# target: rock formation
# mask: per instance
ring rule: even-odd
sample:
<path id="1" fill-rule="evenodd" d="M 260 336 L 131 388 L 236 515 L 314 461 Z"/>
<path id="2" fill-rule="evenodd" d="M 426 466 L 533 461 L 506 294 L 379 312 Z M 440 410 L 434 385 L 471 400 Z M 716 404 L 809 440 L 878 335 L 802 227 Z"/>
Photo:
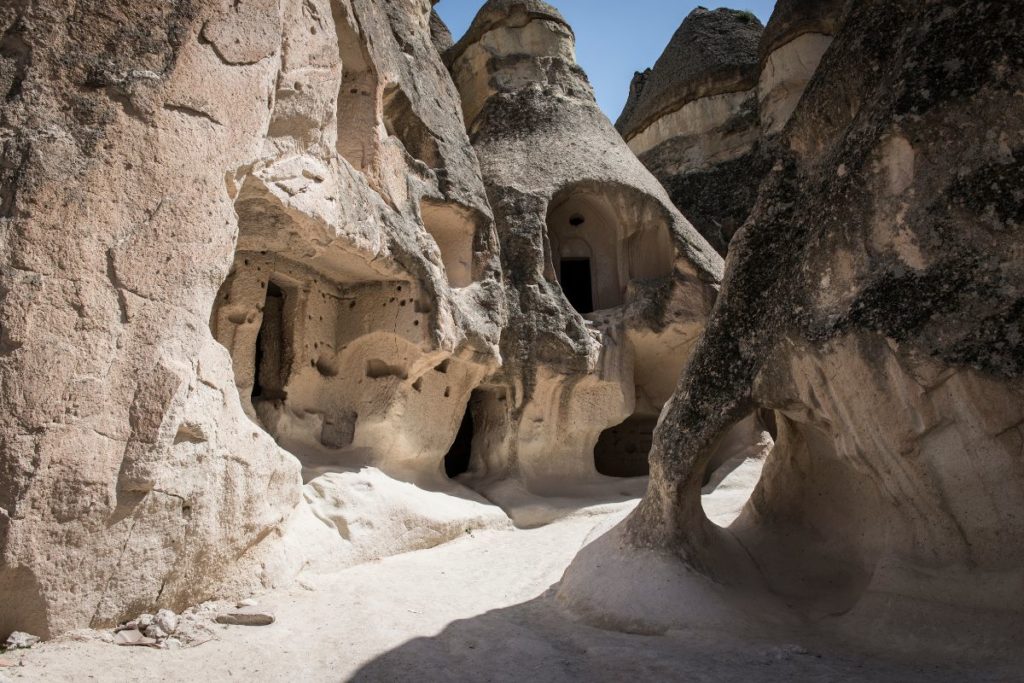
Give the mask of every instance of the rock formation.
<path id="1" fill-rule="evenodd" d="M 636 159 L 595 103 L 589 81 L 574 60 L 574 33 L 555 9 L 540 0 L 491 0 L 480 10 L 468 32 L 447 54 L 497 223 L 509 320 L 501 339 L 502 370 L 480 388 L 472 410 L 475 421 L 488 427 L 475 443 L 471 475 L 478 482 L 517 476 L 533 492 L 564 492 L 567 485 L 594 480 L 596 445 L 598 470 L 607 474 L 644 474 L 652 430 L 714 302 L 722 262 L 674 208 L 662 188 Z"/>
<path id="2" fill-rule="evenodd" d="M 489 0 L 457 44 L 427 0 L 77 0 L 8 0 L 0 8 L 0 556 L 0 640 L 16 630 L 43 637 L 289 583 L 301 570 L 331 569 L 448 541 L 479 528 L 544 523 L 546 511 L 515 502 L 639 488 L 650 463 L 651 489 L 629 521 L 581 552 L 559 590 L 564 605 L 599 625 L 642 632 L 726 628 L 738 635 L 824 634 L 899 650 L 966 648 L 983 655 L 1017 648 L 1024 614 L 1024 471 L 1024 275 L 1020 241 L 1024 144 L 1022 20 L 1013 3 L 878 1 L 781 2 L 766 30 L 744 12 L 696 10 L 653 69 L 637 81 L 618 133 L 597 106 L 564 17 L 541 0 Z M 765 456 L 764 476 L 740 519 L 727 530 L 707 522 L 699 498 L 738 459 Z M 735 228 L 728 269 L 672 200 L 723 250 Z"/>
<path id="3" fill-rule="evenodd" d="M 0 633 L 19 628 L 46 636 L 73 627 L 108 623 L 159 606 L 178 608 L 249 584 L 279 580 L 304 560 L 268 551 L 300 517 L 349 540 L 351 515 L 322 512 L 338 489 L 328 479 L 303 490 L 300 467 L 309 479 L 324 469 L 373 463 L 406 473 L 402 477 L 444 479 L 441 462 L 475 384 L 498 366 L 498 334 L 504 319 L 495 232 L 475 155 L 467 140 L 455 90 L 431 39 L 429 2 L 192 0 L 151 6 L 125 0 L 113 3 L 11 2 L 2 10 L 3 221 L 0 512 Z"/>
<path id="4" fill-rule="evenodd" d="M 336 567 L 442 542 L 482 526 L 509 524 L 500 510 L 449 478 L 468 470 L 480 486 L 508 480 L 536 490 L 600 482 L 599 468 L 616 475 L 644 474 L 653 425 L 714 302 L 722 266 L 600 114 L 572 53 L 572 33 L 553 9 L 540 2 L 490 2 L 452 56 L 458 91 L 441 56 L 451 37 L 427 0 L 404 3 L 375 0 L 186 0 L 155 8 L 124 0 L 112 3 L 15 0 L 2 9 L 3 164 L 0 365 L 0 634 L 19 629 L 45 636 L 286 582 L 304 567 Z M 487 160 L 484 182 L 476 150 Z M 476 142 L 470 145 L 463 107 Z"/>
<path id="5" fill-rule="evenodd" d="M 753 14 L 733 10 L 696 8 L 686 18 L 653 68 L 636 74 L 631 85 L 630 96 L 616 125 L 630 148 L 664 185 L 675 203 L 695 225 L 702 235 L 723 255 L 732 236 L 749 214 L 764 174 L 764 162 L 757 152 L 761 135 L 758 114 L 758 49 L 763 27 Z"/>
<path id="6" fill-rule="evenodd" d="M 783 0 L 778 3 L 767 27 L 763 27 L 751 13 L 722 9 L 696 8 L 684 21 L 653 68 L 635 75 L 626 105 L 616 125 L 632 150 L 667 189 L 674 203 L 721 254 L 725 254 L 732 236 L 750 214 L 761 183 L 771 167 L 771 143 L 790 119 L 833 36 L 843 8 L 843 0 Z"/>
<path id="7" fill-rule="evenodd" d="M 758 80 L 758 100 L 760 117 L 764 134 L 769 137 L 780 133 L 791 117 L 835 34 L 846 0 L 779 0 L 762 37 L 760 48 L 760 74 Z"/>
<path id="8" fill-rule="evenodd" d="M 1016 3 L 931 2 L 860 0 L 854 2 L 782 137 L 774 164 L 751 217 L 733 241 L 722 296 L 655 434 L 649 494 L 625 524 L 583 551 L 562 581 L 561 598 L 570 608 L 602 625 L 648 632 L 677 628 L 836 635 L 846 643 L 915 653 L 954 652 L 961 656 L 1018 655 L 1024 604 L 1019 587 L 1024 579 L 1024 472 L 1020 467 L 1024 437 L 1024 274 L 1021 247 L 1024 165 L 1024 48 L 1019 37 L 1024 25 Z M 730 425 L 761 408 L 776 411 L 779 438 L 743 516 L 727 530 L 710 524 L 700 508 L 700 488 L 716 442 Z"/>

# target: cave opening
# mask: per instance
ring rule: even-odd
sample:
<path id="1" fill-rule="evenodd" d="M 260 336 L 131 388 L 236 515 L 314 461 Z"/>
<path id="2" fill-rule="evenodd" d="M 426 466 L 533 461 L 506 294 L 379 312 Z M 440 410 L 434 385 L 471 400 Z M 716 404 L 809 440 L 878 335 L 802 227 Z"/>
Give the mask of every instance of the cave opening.
<path id="1" fill-rule="evenodd" d="M 287 381 L 288 361 L 290 353 L 290 343 L 285 315 L 286 295 L 282 288 L 272 281 L 267 284 L 262 321 L 256 338 L 253 381 L 251 399 L 265 401 L 282 400 L 286 397 L 285 386 Z"/>
<path id="2" fill-rule="evenodd" d="M 653 435 L 657 422 L 657 416 L 634 416 L 621 423 L 602 432 L 594 449 L 594 462 L 598 473 L 606 476 L 622 478 L 649 476 L 649 455 L 653 442 Z"/>
<path id="3" fill-rule="evenodd" d="M 560 264 L 560 284 L 567 299 L 574 309 L 581 314 L 587 314 L 594 311 L 591 259 L 587 258 L 562 258 Z"/>
<path id="4" fill-rule="evenodd" d="M 471 462 L 473 440 L 475 431 L 472 413 L 473 400 L 471 399 L 467 406 L 456 437 L 444 459 L 445 472 L 449 479 L 453 479 L 469 471 Z"/>

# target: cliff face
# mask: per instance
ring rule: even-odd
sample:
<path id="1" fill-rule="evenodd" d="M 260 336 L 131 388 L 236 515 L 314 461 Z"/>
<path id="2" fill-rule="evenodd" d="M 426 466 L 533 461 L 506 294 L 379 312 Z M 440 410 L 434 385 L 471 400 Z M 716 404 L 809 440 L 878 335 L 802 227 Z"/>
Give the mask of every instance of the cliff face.
<path id="1" fill-rule="evenodd" d="M 1017 102 L 1024 80 L 1020 15 L 1008 4 L 855 1 L 782 136 L 753 213 L 733 241 L 721 298 L 655 435 L 649 493 L 628 522 L 581 553 L 562 584 L 564 602 L 597 622 L 630 629 L 725 628 L 738 632 L 815 633 L 921 655 L 931 651 L 1011 655 L 1018 650 L 1024 602 L 1006 589 L 1022 581 L 1024 479 L 1021 475 L 1024 281 L 1019 240 L 1024 113 Z M 700 485 L 715 442 L 729 425 L 764 407 L 775 411 L 780 433 L 758 488 L 739 521 L 727 530 L 709 524 L 700 507 Z M 653 599 L 647 585 L 670 586 Z M 599 580 L 617 591 L 590 589 Z"/>
<path id="2" fill-rule="evenodd" d="M 441 464 L 475 382 L 498 365 L 498 331 L 502 322 L 497 241 L 475 154 L 467 139 L 454 87 L 430 38 L 430 5 L 324 0 L 231 2 L 188 0 L 145 7 L 135 2 L 44 2 L 9 2 L 0 13 L 5 38 L 2 64 L 4 159 L 0 442 L 0 633 L 19 628 L 44 636 L 78 626 L 107 623 L 158 606 L 178 607 L 286 578 L 300 559 L 246 563 L 276 543 L 305 505 L 299 468 L 377 463 L 443 479 Z"/>
<path id="3" fill-rule="evenodd" d="M 684 21 L 653 68 L 634 76 L 629 99 L 616 125 L 632 150 L 666 188 L 675 204 L 722 255 L 726 254 L 731 238 L 751 213 L 760 186 L 771 166 L 771 146 L 792 115 L 831 40 L 843 8 L 843 1 L 813 2 L 790 0 L 778 3 L 767 28 L 748 13 L 725 9 L 695 9 Z"/>

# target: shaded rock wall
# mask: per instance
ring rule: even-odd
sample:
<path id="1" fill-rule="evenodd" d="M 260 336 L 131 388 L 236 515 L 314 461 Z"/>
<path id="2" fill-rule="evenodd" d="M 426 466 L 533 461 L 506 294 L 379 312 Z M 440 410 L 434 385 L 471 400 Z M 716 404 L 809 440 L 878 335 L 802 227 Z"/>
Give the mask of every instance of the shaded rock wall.
<path id="1" fill-rule="evenodd" d="M 654 437 L 651 488 L 626 524 L 581 553 L 567 574 L 560 594 L 568 605 L 599 623 L 640 631 L 693 626 L 777 634 L 833 633 L 846 642 L 916 653 L 1018 657 L 1024 605 L 1021 600 L 1024 480 L 1021 469 L 1024 275 L 1020 241 L 1024 115 L 1016 103 L 1024 80 L 1020 16 L 1010 4 L 888 2 L 855 1 L 782 138 L 781 154 L 762 189 L 754 213 L 733 242 L 721 299 Z M 727 530 L 709 523 L 700 508 L 700 488 L 716 442 L 733 423 L 764 407 L 778 415 L 779 437 L 756 492 L 739 520 Z M 665 586 L 655 598 L 645 586 Z"/>

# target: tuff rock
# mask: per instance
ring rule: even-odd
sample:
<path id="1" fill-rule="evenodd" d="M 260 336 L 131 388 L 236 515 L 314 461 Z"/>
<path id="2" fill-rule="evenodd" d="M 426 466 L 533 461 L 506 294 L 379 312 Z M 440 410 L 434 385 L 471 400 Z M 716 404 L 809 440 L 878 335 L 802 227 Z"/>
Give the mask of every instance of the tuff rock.
<path id="1" fill-rule="evenodd" d="M 833 41 L 784 131 L 752 214 L 732 242 L 722 294 L 656 432 L 651 457 L 652 480 L 645 499 L 627 521 L 581 553 L 567 572 L 559 593 L 563 603 L 597 624 L 656 632 L 675 628 L 726 629 L 735 633 L 828 635 L 845 643 L 915 654 L 941 653 L 984 657 L 1017 652 L 1024 605 L 1017 587 L 1022 579 L 1024 480 L 1021 473 L 1024 276 L 1020 237 L 1024 112 L 1019 101 L 1024 79 L 1021 15 L 1009 3 L 850 2 Z M 718 439 L 732 424 L 761 409 L 774 412 L 778 436 L 757 488 L 740 519 L 726 530 L 708 522 L 700 507 L 700 489 Z"/>

